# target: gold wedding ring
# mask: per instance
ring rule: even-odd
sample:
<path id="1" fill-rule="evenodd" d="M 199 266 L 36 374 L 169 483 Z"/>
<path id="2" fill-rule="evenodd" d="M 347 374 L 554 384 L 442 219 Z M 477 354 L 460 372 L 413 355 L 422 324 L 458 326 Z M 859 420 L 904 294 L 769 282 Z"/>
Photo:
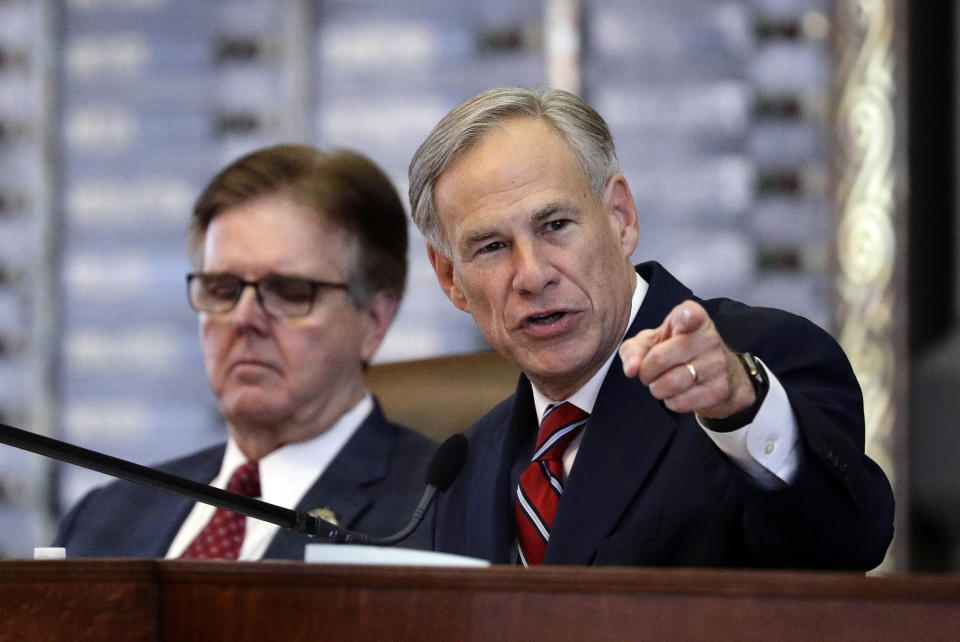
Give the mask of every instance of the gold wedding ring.
<path id="1" fill-rule="evenodd" d="M 696 370 L 692 363 L 688 362 L 685 365 L 689 372 L 692 378 L 692 384 L 695 386 L 698 382 L 698 375 Z"/>

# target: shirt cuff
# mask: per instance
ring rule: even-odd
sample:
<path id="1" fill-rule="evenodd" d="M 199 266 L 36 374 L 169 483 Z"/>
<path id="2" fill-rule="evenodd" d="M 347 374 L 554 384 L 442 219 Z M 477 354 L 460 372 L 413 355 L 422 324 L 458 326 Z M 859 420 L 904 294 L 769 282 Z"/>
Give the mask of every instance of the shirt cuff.
<path id="1" fill-rule="evenodd" d="M 697 421 L 720 450 L 763 487 L 773 488 L 784 483 L 790 484 L 796 476 L 798 464 L 797 444 L 798 438 L 798 428 L 784 388 L 772 371 L 763 364 L 769 379 L 770 386 L 767 395 L 752 422 L 736 430 L 728 432 L 719 432 L 711 430 Z"/>

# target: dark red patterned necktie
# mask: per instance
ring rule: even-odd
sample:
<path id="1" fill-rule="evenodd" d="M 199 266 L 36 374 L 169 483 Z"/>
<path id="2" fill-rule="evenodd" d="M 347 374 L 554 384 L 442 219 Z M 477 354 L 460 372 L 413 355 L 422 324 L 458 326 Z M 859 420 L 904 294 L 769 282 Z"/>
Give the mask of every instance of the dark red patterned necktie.
<path id="1" fill-rule="evenodd" d="M 569 402 L 565 402 L 548 410 L 541 423 L 537 438 L 535 451 L 530 464 L 521 476 L 517 491 L 516 512 L 517 530 L 520 560 L 526 566 L 542 564 L 554 519 L 563 489 L 563 453 L 585 424 L 589 415 Z"/>
<path id="2" fill-rule="evenodd" d="M 245 535 L 245 516 L 218 507 L 211 519 L 181 555 L 181 559 L 216 559 L 237 560 Z M 226 490 L 250 497 L 259 497 L 261 492 L 258 465 L 257 461 L 250 461 L 238 467 L 231 477 Z"/>

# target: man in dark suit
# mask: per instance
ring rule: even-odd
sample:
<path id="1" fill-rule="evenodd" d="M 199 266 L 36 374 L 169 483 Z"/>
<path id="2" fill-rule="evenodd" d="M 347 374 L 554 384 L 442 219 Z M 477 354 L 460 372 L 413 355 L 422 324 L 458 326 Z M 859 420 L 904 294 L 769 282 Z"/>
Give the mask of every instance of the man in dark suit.
<path id="1" fill-rule="evenodd" d="M 590 107 L 567 92 L 497 88 L 470 98 L 441 120 L 414 156 L 410 168 L 410 197 L 414 219 L 426 237 L 428 253 L 442 288 L 456 306 L 471 313 L 489 343 L 523 370 L 516 392 L 470 428 L 469 461 L 456 483 L 438 499 L 434 548 L 506 563 L 733 566 L 742 567 L 872 568 L 881 562 L 893 534 L 893 497 L 886 475 L 864 454 L 863 399 L 844 353 L 827 334 L 804 319 L 778 310 L 754 308 L 726 299 L 700 300 L 657 263 L 630 264 L 640 233 L 638 215 L 605 121 Z"/>
<path id="2" fill-rule="evenodd" d="M 353 152 L 324 153 L 306 146 L 286 145 L 258 150 L 234 162 L 210 181 L 195 206 L 188 237 L 190 256 L 197 271 L 187 276 L 190 303 L 199 313 L 200 336 L 207 376 L 227 425 L 228 442 L 160 466 L 167 471 L 291 508 L 318 511 L 319 516 L 347 528 L 384 536 L 405 525 L 424 490 L 423 475 L 434 447 L 428 439 L 388 422 L 363 384 L 364 372 L 392 321 L 403 292 L 406 272 L 406 218 L 399 198 L 388 178 L 371 161 Z M 64 519 L 55 542 L 71 556 L 119 556 L 247 559 L 272 558 L 303 559 L 306 536 L 229 512 L 120 481 L 90 492 Z M 430 526 L 418 530 L 404 545 L 429 548 Z"/>

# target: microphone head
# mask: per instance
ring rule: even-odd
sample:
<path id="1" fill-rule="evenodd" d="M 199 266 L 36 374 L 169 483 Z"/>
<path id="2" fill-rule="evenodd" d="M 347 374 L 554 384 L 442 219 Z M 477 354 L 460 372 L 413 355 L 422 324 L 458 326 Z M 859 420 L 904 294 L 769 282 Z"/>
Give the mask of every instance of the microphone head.
<path id="1" fill-rule="evenodd" d="M 428 467 L 425 478 L 426 484 L 433 486 L 439 490 L 444 491 L 450 487 L 460 473 L 466 458 L 468 449 L 468 440 L 462 433 L 457 433 L 446 439 L 437 449 Z"/>

